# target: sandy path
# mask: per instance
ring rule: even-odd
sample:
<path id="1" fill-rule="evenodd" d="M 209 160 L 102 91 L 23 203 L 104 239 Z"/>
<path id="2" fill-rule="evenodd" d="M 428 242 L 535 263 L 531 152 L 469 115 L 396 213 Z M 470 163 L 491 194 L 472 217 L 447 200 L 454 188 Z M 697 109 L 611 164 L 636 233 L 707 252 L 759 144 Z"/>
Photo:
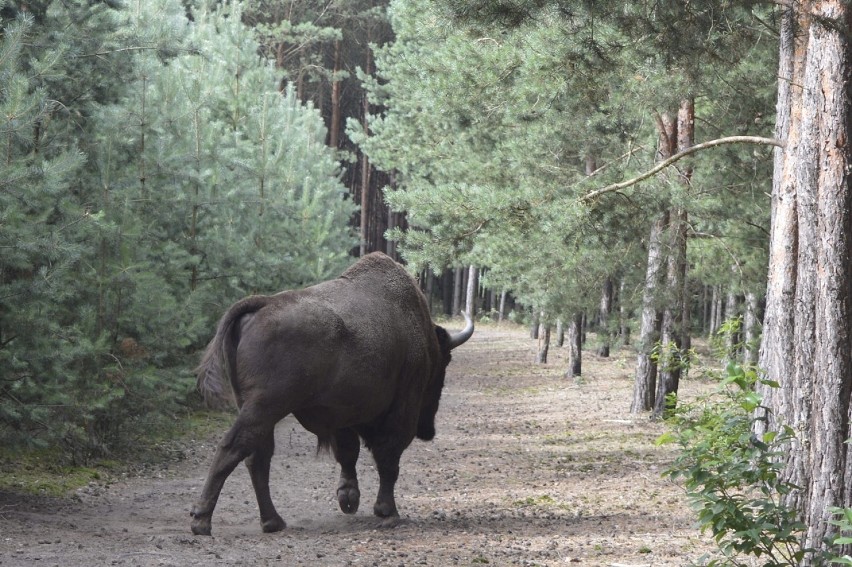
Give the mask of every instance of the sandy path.
<path id="1" fill-rule="evenodd" d="M 371 512 L 378 481 L 368 452 L 362 452 L 359 468 L 362 494 L 361 510 L 353 517 L 339 512 L 335 496 L 337 468 L 330 455 L 315 456 L 315 439 L 289 417 L 276 430 L 277 450 L 272 472 L 273 498 L 289 527 L 278 534 L 261 534 L 251 485 L 244 467 L 239 467 L 226 484 L 213 519 L 213 538 L 191 536 L 188 512 L 199 491 L 217 438 L 191 443 L 185 459 L 138 477 L 79 491 L 79 499 L 24 498 L 0 492 L 0 562 L 1 566 L 132 565 L 389 565 L 578 565 L 683 566 L 708 549 L 707 539 L 697 532 L 680 488 L 660 477 L 672 453 L 652 445 L 662 426 L 627 414 L 632 390 L 632 356 L 626 350 L 606 360 L 584 351 L 584 376 L 580 384 L 560 377 L 565 366 L 561 349 L 551 349 L 551 365 L 534 365 L 531 342 L 522 330 L 483 328 L 453 355 L 437 421 L 438 435 L 432 443 L 415 442 L 403 456 L 396 500 L 405 523 L 395 529 L 379 529 Z M 681 392 L 707 387 L 687 381 Z"/>

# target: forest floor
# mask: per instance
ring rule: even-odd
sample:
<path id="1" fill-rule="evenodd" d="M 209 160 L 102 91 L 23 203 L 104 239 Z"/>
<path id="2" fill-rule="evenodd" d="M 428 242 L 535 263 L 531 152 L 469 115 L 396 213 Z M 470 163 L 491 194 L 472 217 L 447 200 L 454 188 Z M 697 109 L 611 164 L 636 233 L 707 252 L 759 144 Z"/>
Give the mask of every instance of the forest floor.
<path id="1" fill-rule="evenodd" d="M 436 422 L 438 434 L 432 443 L 414 442 L 403 456 L 396 498 L 403 522 L 395 528 L 380 528 L 371 513 L 378 481 L 369 453 L 363 450 L 358 469 L 362 495 L 361 509 L 352 517 L 339 512 L 335 495 L 338 471 L 331 455 L 316 454 L 314 438 L 289 417 L 276 428 L 277 449 L 272 471 L 272 497 L 289 527 L 278 534 L 261 533 L 253 491 L 245 467 L 238 467 L 226 483 L 213 518 L 213 537 L 192 536 L 188 512 L 199 493 L 220 433 L 184 439 L 176 446 L 181 458 L 144 468 L 141 472 L 90 484 L 61 499 L 0 492 L 0 562 L 1 566 L 204 565 L 418 566 L 491 565 L 685 566 L 713 549 L 709 536 L 700 534 L 681 487 L 661 475 L 674 456 L 674 447 L 653 445 L 666 426 L 629 414 L 635 357 L 627 348 L 606 359 L 584 350 L 582 379 L 564 379 L 565 349 L 551 348 L 549 365 L 534 365 L 534 345 L 523 328 L 481 326 L 469 342 L 454 352 Z M 712 387 L 705 381 L 693 378 L 681 382 L 681 394 L 689 398 Z"/>

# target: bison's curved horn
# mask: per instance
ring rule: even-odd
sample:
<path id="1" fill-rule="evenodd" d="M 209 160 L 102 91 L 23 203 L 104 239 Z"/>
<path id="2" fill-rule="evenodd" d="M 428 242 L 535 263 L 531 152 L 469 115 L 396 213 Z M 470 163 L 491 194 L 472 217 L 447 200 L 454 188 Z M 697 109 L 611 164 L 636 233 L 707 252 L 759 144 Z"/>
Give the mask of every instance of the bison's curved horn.
<path id="1" fill-rule="evenodd" d="M 450 349 L 454 349 L 467 341 L 472 335 L 474 331 L 474 323 L 470 316 L 466 311 L 461 311 L 466 320 L 466 325 L 463 330 L 455 334 L 451 334 L 449 342 Z"/>

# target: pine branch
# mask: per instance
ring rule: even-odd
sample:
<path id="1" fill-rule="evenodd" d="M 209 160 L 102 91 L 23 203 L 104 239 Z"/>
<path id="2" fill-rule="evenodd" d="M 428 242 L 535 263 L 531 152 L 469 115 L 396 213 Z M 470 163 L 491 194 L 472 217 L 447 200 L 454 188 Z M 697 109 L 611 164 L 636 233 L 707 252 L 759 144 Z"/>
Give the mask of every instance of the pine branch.
<path id="1" fill-rule="evenodd" d="M 658 164 L 650 170 L 634 178 L 607 186 L 591 192 L 580 198 L 580 202 L 586 203 L 604 194 L 627 188 L 651 177 L 683 158 L 700 151 L 722 145 L 740 143 L 747 143 L 761 145 L 772 145 L 784 148 L 784 143 L 777 139 L 754 136 L 731 136 L 713 140 L 695 145 L 674 155 Z"/>

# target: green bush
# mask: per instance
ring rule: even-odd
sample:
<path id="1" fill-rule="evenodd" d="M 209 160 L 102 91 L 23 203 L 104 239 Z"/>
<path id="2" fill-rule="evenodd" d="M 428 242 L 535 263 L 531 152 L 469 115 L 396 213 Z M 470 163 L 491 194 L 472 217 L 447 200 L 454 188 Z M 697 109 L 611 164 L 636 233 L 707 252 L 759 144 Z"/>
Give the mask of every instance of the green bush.
<path id="1" fill-rule="evenodd" d="M 848 534 L 852 533 L 852 508 L 834 508 L 830 511 L 837 517 L 830 522 L 839 528 L 840 534 L 833 538 L 831 543 L 835 546 L 846 546 L 847 550 L 852 543 L 852 536 L 843 534 Z M 845 554 L 841 556 L 832 556 L 830 563 L 837 564 L 852 566 L 852 556 Z"/>
<path id="2" fill-rule="evenodd" d="M 774 387 L 778 385 L 760 379 L 756 371 L 732 363 L 727 368 L 719 390 L 690 404 L 683 404 L 668 421 L 672 430 L 659 439 L 658 443 L 674 442 L 680 446 L 681 452 L 666 473 L 670 478 L 683 482 L 691 504 L 695 509 L 701 529 L 711 531 L 723 557 L 708 559 L 706 565 L 745 565 L 748 557 L 758 558 L 766 566 L 797 566 L 810 550 L 803 549 L 801 542 L 804 525 L 797 518 L 796 511 L 785 506 L 782 500 L 794 487 L 780 476 L 782 466 L 781 449 L 792 437 L 792 432 L 788 427 L 779 432 L 768 432 L 759 437 L 753 433 L 754 413 L 761 403 L 761 397 L 753 388 L 758 382 Z"/>

